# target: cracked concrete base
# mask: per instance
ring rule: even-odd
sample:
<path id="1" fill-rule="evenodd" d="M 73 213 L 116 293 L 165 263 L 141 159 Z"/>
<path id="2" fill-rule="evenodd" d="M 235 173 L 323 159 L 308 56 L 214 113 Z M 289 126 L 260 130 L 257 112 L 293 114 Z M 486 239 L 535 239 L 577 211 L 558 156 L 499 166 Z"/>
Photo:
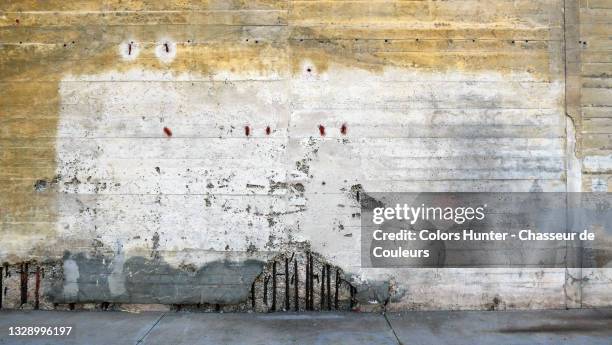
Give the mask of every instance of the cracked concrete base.
<path id="1" fill-rule="evenodd" d="M 4 311 L 0 313 L 0 344 L 177 344 L 259 344 L 268 345 L 291 344 L 469 344 L 609 344 L 612 337 L 612 309 L 581 309 L 577 310 L 552 310 L 505 312 L 467 311 L 446 311 L 394 313 L 385 315 L 370 313 L 283 313 L 267 314 L 245 313 L 177 313 L 147 312 L 138 314 L 111 312 Z M 47 325 L 70 325 L 74 327 L 73 332 L 69 337 L 11 337 L 7 335 L 9 326 L 24 326 Z"/>

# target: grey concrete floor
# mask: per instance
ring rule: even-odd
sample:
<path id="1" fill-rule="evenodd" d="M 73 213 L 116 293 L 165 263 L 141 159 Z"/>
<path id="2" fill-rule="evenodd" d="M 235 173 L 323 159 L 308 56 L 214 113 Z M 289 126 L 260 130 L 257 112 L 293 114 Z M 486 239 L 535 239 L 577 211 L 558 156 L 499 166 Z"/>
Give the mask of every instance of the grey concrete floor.
<path id="1" fill-rule="evenodd" d="M 263 314 L 146 312 L 137 314 L 120 312 L 0 311 L 0 344 L 168 344 L 263 344 L 267 345 L 286 344 L 468 344 L 612 344 L 612 309 L 572 310 L 499 312 L 456 311 L 389 313 L 385 315 L 362 313 L 285 313 Z M 9 336 L 8 331 L 10 326 L 73 326 L 70 336 Z"/>

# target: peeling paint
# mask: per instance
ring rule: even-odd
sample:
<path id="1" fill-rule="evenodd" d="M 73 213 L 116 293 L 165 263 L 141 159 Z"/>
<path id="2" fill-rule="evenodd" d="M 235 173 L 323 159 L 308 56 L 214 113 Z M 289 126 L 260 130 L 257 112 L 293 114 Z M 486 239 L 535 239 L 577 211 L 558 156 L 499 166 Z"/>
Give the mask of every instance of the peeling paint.
<path id="1" fill-rule="evenodd" d="M 147 3 L 111 0 L 101 6 L 95 2 L 23 1 L 0 4 L 3 60 L 0 69 L 3 104 L 0 135 L 2 192 L 0 196 L 0 217 L 4 234 L 0 257 L 12 265 L 37 259 L 59 259 L 65 250 L 73 252 L 61 263 L 62 278 L 48 268 L 41 289 L 53 278 L 59 282 L 52 295 L 60 303 L 129 303 L 245 303 L 258 266 L 269 276 L 270 257 L 289 252 L 293 243 L 308 243 L 311 252 L 332 271 L 316 266 L 320 279 L 337 269 L 347 272 L 348 304 L 384 306 L 387 302 L 399 308 L 499 308 L 558 307 L 567 276 L 564 272 L 549 272 L 542 277 L 528 271 L 488 272 L 452 271 L 372 272 L 358 268 L 359 201 L 371 191 L 580 191 L 586 188 L 604 189 L 610 164 L 605 117 L 607 92 L 592 86 L 574 101 L 571 85 L 579 85 L 567 55 L 574 50 L 561 34 L 580 25 L 569 20 L 573 10 L 562 2 L 527 1 L 459 6 L 452 2 L 385 2 L 373 7 L 362 2 L 180 2 Z M 188 285 L 202 283 L 206 275 L 234 274 L 243 280 L 231 285 L 219 277 L 217 289 L 200 295 L 188 288 L 171 297 L 168 290 L 147 290 L 140 284 L 148 279 L 143 274 L 165 272 Z M 17 274 L 2 281 L 10 296 L 21 296 Z M 24 277 L 31 303 L 38 270 L 31 269 Z M 580 51 L 597 51 L 598 38 L 580 37 Z M 524 301 L 534 283 L 541 287 L 540 302 Z M 471 292 L 463 288 L 478 278 L 486 291 Z M 576 67 L 588 75 L 608 76 L 590 65 Z M 607 273 L 599 272 L 592 281 L 606 282 Z M 573 109 L 584 104 L 585 120 Z M 123 11 L 144 11 L 138 16 L 123 16 Z M 505 286 L 511 278 L 521 282 L 516 287 Z M 278 260 L 277 274 L 282 275 L 284 260 Z M 433 281 L 441 287 L 435 291 L 427 288 Z M 594 305 L 605 303 L 592 296 Z"/>

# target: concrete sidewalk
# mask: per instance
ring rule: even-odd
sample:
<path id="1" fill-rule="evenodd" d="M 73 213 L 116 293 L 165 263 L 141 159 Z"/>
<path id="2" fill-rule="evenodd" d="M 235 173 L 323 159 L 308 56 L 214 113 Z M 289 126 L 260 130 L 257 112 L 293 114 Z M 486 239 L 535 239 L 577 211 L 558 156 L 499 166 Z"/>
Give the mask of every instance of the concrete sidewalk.
<path id="1" fill-rule="evenodd" d="M 0 311 L 0 344 L 186 344 L 261 344 L 265 345 L 290 344 L 491 344 L 612 344 L 612 309 L 594 310 L 570 310 L 503 312 L 416 312 L 380 314 L 356 313 L 288 313 L 258 314 L 176 313 L 148 312 L 139 314 L 116 312 L 15 311 Z M 73 326 L 70 336 L 8 336 L 10 326 Z"/>

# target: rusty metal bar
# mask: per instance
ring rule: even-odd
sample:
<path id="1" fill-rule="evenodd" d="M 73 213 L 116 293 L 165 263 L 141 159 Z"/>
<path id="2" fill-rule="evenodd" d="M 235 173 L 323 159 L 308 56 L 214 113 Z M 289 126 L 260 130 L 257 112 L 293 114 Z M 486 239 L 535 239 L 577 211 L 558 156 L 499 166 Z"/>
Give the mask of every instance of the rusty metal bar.
<path id="1" fill-rule="evenodd" d="M 264 277 L 264 285 L 263 298 L 263 302 L 267 308 L 268 301 L 267 298 L 268 280 L 269 279 L 266 275 L 266 277 Z"/>
<path id="2" fill-rule="evenodd" d="M 276 309 L 276 264 L 277 264 L 275 260 L 273 263 L 272 284 L 272 308 L 271 308 L 274 312 Z"/>
<path id="3" fill-rule="evenodd" d="M 330 279 L 330 266 L 328 263 L 326 266 L 327 288 L 327 310 L 331 310 L 331 286 Z"/>
<path id="4" fill-rule="evenodd" d="M 256 307 L 255 294 L 255 281 L 253 281 L 251 289 L 251 290 L 252 308 L 254 312 Z"/>
<path id="5" fill-rule="evenodd" d="M 335 282 L 335 290 L 334 305 L 336 310 L 338 310 L 339 298 L 338 293 L 339 295 L 339 288 L 340 282 L 339 273 L 339 269 L 336 269 Z"/>
<path id="6" fill-rule="evenodd" d="M 313 258 L 311 253 L 310 256 L 309 260 L 310 272 L 310 299 L 309 297 L 310 305 L 310 310 L 314 310 L 314 275 Z"/>
<path id="7" fill-rule="evenodd" d="M 299 275 L 298 268 L 297 259 L 295 259 L 294 264 L 294 268 L 295 286 L 294 297 L 295 311 L 299 311 Z"/>
<path id="8" fill-rule="evenodd" d="M 21 292 L 21 305 L 26 304 L 27 302 L 28 278 L 29 264 L 27 263 L 22 263 L 21 265 L 20 280 L 21 284 L 20 288 Z"/>
<path id="9" fill-rule="evenodd" d="M 289 283 L 289 259 L 285 257 L 285 309 L 287 312 L 290 308 L 289 288 L 290 290 Z"/>
<path id="10" fill-rule="evenodd" d="M 34 309 L 38 310 L 39 308 L 39 297 L 41 278 L 41 271 L 40 266 L 37 266 L 36 270 L 35 281 L 35 302 Z"/>

